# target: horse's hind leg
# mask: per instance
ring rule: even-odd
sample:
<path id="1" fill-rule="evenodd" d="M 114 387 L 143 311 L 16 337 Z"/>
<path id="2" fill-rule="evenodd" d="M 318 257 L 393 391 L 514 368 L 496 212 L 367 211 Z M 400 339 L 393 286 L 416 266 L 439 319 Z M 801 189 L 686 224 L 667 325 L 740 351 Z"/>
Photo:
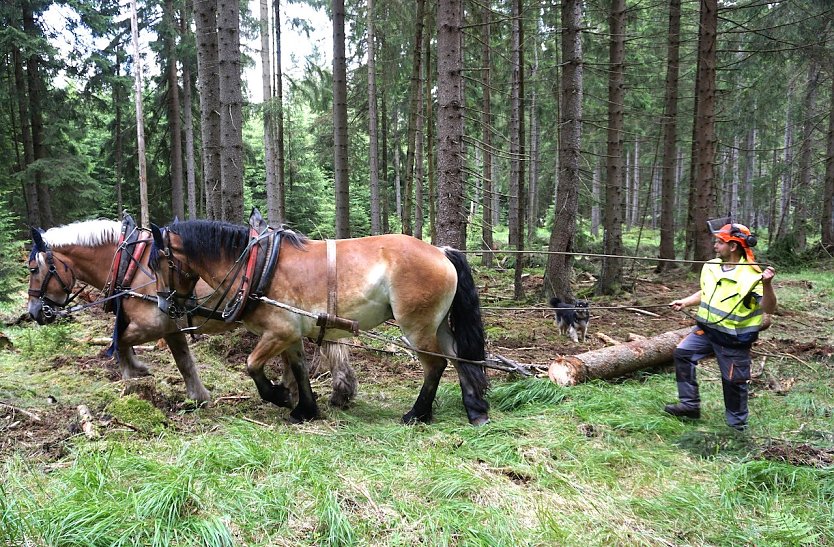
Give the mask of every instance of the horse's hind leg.
<path id="1" fill-rule="evenodd" d="M 432 418 L 432 409 L 440 379 L 447 364 L 447 362 L 445 358 L 419 353 L 418 355 L 424 370 L 424 381 L 417 399 L 414 404 L 411 410 L 402 417 L 403 422 L 407 424 L 418 422 L 430 423 Z"/>
<path id="2" fill-rule="evenodd" d="M 331 405 L 340 408 L 346 407 L 355 397 L 357 386 L 357 381 L 354 371 L 350 365 L 350 353 L 342 344 L 331 342 L 325 342 L 320 349 L 321 363 L 331 372 L 331 380 L 332 392 L 329 401 Z"/>
<path id="3" fill-rule="evenodd" d="M 202 402 L 210 401 L 210 393 L 201 382 L 197 368 L 187 343 L 186 336 L 182 333 L 177 332 L 163 336 L 173 356 L 178 369 L 183 377 L 186 387 L 186 395 L 190 399 Z"/>
<path id="4" fill-rule="evenodd" d="M 290 420 L 294 422 L 307 421 L 318 417 L 318 409 L 311 389 L 301 340 L 297 339 L 287 345 L 286 340 L 266 332 L 247 359 L 247 371 L 254 381 L 262 399 L 280 406 L 292 407 L 291 391 L 285 385 L 272 383 L 266 376 L 263 369 L 266 362 L 274 356 L 280 353 L 293 374 L 298 387 L 298 403 L 290 414 Z"/>
<path id="5" fill-rule="evenodd" d="M 470 424 L 478 426 L 489 422 L 488 412 L 489 405 L 485 398 L 485 394 L 488 387 L 487 379 L 483 367 L 464 361 L 453 360 L 453 364 L 458 374 L 463 404 L 467 413 Z M 446 354 L 454 354 L 455 350 L 452 335 L 443 324 L 439 331 L 439 338 Z"/>
<path id="6" fill-rule="evenodd" d="M 290 369 L 294 377 L 297 387 L 298 402 L 294 409 L 290 412 L 290 421 L 297 423 L 318 418 L 319 414 L 317 404 L 310 385 L 308 370 L 302 340 L 298 339 L 283 354 L 285 366 Z"/>
<path id="7" fill-rule="evenodd" d="M 290 390 L 280 384 L 275 384 L 268 379 L 264 372 L 264 366 L 269 359 L 282 351 L 281 342 L 269 334 L 265 334 L 258 343 L 247 359 L 247 372 L 255 383 L 259 394 L 263 400 L 279 406 L 290 408 L 292 404 Z"/>
<path id="8" fill-rule="evenodd" d="M 148 365 L 139 360 L 136 356 L 133 347 L 128 343 L 123 342 L 120 340 L 118 344 L 118 361 L 122 378 L 125 380 L 147 376 L 151 375 Z"/>

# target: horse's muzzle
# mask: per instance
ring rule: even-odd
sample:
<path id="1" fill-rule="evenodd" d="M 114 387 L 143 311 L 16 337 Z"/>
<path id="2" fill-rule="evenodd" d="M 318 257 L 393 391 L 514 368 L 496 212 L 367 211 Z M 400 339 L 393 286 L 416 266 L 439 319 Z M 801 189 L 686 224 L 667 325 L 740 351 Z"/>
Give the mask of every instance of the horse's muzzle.
<path id="1" fill-rule="evenodd" d="M 29 313 L 33 320 L 42 325 L 54 323 L 58 315 L 52 307 L 38 300 L 39 301 L 30 301 L 28 308 Z"/>

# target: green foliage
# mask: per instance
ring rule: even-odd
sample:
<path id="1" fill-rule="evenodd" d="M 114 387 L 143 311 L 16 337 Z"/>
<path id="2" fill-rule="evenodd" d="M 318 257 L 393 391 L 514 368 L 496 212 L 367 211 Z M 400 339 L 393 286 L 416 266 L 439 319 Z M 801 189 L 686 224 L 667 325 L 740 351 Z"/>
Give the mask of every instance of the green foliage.
<path id="1" fill-rule="evenodd" d="M 566 390 L 549 381 L 535 378 L 530 378 L 508 383 L 504 383 L 491 389 L 489 397 L 492 405 L 499 410 L 507 412 L 529 405 L 556 405 L 566 397 Z"/>
<path id="2" fill-rule="evenodd" d="M 21 275 L 20 260 L 24 252 L 22 243 L 17 241 L 15 228 L 19 221 L 16 215 L 10 210 L 4 207 L 0 212 L 0 302 L 4 303 L 12 300 L 14 291 L 19 285 L 19 276 Z M 0 192 L 0 202 L 5 203 L 8 196 L 8 192 Z"/>
<path id="3" fill-rule="evenodd" d="M 20 337 L 15 341 L 15 345 L 21 355 L 31 360 L 44 360 L 53 358 L 59 355 L 66 355 L 69 348 L 74 347 L 73 338 L 75 327 L 70 321 L 59 321 L 49 325 L 44 325 L 34 329 L 29 329 L 22 331 Z"/>

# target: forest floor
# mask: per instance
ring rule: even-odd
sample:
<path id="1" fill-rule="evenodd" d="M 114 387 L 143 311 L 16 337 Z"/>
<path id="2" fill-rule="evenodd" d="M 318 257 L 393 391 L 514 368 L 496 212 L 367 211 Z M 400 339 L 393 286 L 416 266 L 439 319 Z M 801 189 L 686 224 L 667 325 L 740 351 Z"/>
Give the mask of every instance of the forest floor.
<path id="1" fill-rule="evenodd" d="M 692 293 L 697 282 L 691 274 L 680 271 L 668 274 L 635 279 L 630 293 L 614 297 L 594 298 L 587 340 L 575 343 L 558 333 L 551 309 L 541 302 L 522 308 L 512 302 L 512 287 L 507 287 L 502 274 L 479 276 L 484 322 L 488 338 L 488 352 L 528 366 L 538 377 L 546 377 L 547 366 L 557 356 L 572 355 L 606 347 L 611 343 L 605 337 L 624 342 L 633 334 L 649 337 L 693 324 L 690 315 L 668 309 L 668 302 Z M 81 327 L 80 344 L 89 346 L 81 351 L 63 351 L 39 357 L 37 369 L 23 372 L 30 381 L 22 406 L 32 408 L 38 420 L 24 417 L 11 403 L 0 407 L 0 426 L 7 437 L 0 443 L 0 456 L 21 450 L 29 457 L 52 459 L 63 456 L 63 443 L 80 433 L 76 405 L 83 403 L 83 390 L 71 394 L 69 401 L 56 397 L 52 392 L 75 389 L 86 381 L 95 384 L 111 382 L 120 391 L 122 382 L 116 361 L 106 355 L 102 340 L 112 327 L 111 316 L 96 308 L 74 318 Z M 768 364 L 787 361 L 802 365 L 814 360 L 834 361 L 834 317 L 821 320 L 817 312 L 782 308 L 754 348 L 754 397 L 757 390 L 788 390 L 798 379 Z M 199 411 L 208 417 L 228 412 L 230 406 L 252 420 L 270 422 L 287 411 L 262 402 L 245 371 L 245 360 L 258 338 L 241 330 L 232 335 L 196 336 L 193 344 L 194 354 L 210 354 L 223 363 L 223 374 L 208 372 L 208 384 L 216 403 Z M 369 342 L 361 337 L 343 340 L 350 347 L 351 365 L 356 371 L 361 395 L 362 386 L 398 384 L 405 380 L 419 386 L 423 369 L 410 353 L 402 349 L 388 330 L 392 342 L 382 349 L 376 340 Z M 193 419 L 191 402 L 185 400 L 184 384 L 164 343 L 137 349 L 139 358 L 151 364 L 158 386 L 144 381 L 138 390 L 166 415 L 168 426 L 184 432 L 203 421 Z M 790 287 L 806 293 L 805 300 L 814 301 L 814 284 L 803 280 L 777 280 L 777 291 Z M 324 376 L 313 374 L 314 386 L 320 401 L 327 399 L 330 388 L 326 370 Z M 542 293 L 542 275 L 524 275 L 525 294 Z M 718 372 L 713 359 L 703 365 L 703 374 L 716 380 Z M 577 293 L 591 291 L 592 277 L 578 283 Z M 309 363 L 315 360 L 315 345 L 310 341 L 305 342 Z M 507 372 L 488 370 L 490 377 L 500 380 L 508 377 Z M 65 386 L 51 384 L 53 380 L 77 376 Z M 277 363 L 272 363 L 270 375 L 276 380 L 281 377 Z M 454 370 L 448 368 L 445 381 L 454 381 Z M 674 395 L 674 381 L 670 378 L 670 396 Z M 117 428 L 119 423 L 108 423 L 106 416 L 102 422 Z M 651 316 L 627 308 L 643 309 Z M 661 369 L 671 371 L 671 363 Z M 28 329 L 38 329 L 30 322 Z"/>

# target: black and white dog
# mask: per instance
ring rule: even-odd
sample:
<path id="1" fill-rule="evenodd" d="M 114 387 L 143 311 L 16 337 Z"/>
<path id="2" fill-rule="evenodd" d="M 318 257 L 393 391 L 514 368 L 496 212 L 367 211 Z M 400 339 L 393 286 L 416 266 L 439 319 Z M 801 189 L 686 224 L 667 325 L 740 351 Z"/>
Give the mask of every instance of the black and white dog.
<path id="1" fill-rule="evenodd" d="M 585 342 L 590 319 L 589 306 L 589 302 L 580 299 L 573 304 L 561 301 L 557 296 L 550 299 L 550 304 L 555 310 L 555 323 L 558 327 L 561 334 L 569 336 L 573 342 L 578 342 L 578 333 L 581 333 L 582 342 Z"/>

